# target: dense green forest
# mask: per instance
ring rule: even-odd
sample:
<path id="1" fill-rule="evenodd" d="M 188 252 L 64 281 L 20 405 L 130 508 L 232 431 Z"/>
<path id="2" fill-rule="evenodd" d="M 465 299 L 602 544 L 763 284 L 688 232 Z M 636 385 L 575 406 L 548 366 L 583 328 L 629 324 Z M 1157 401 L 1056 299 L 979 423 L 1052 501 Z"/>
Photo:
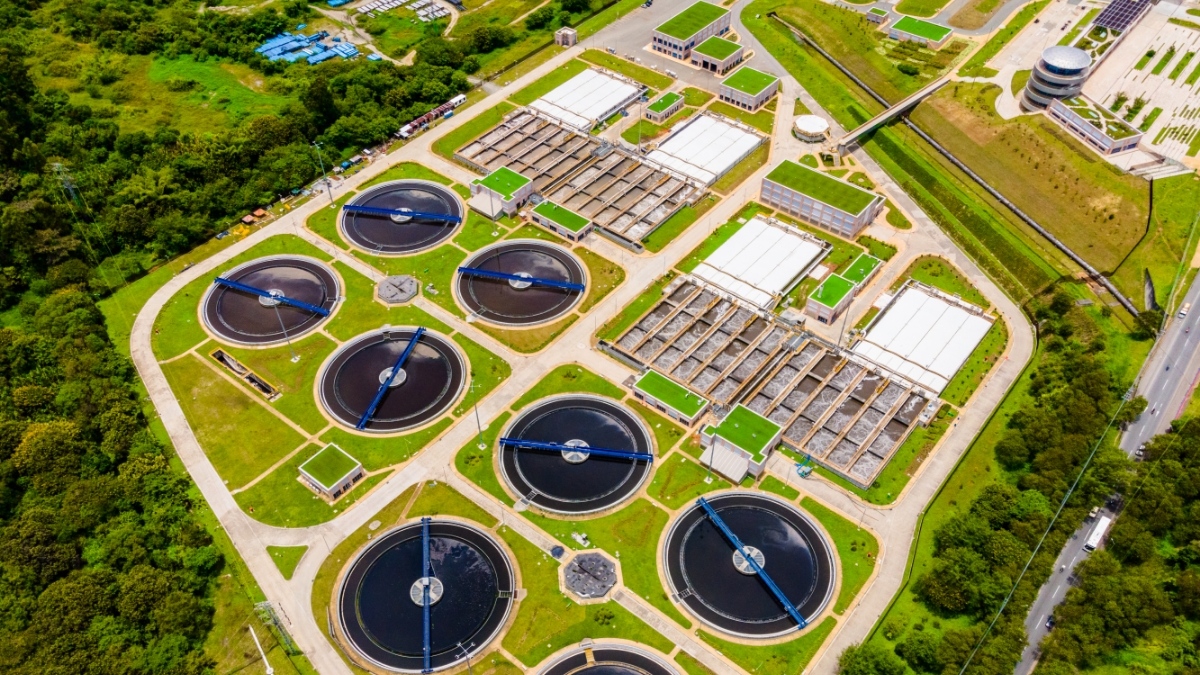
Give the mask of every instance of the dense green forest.
<path id="1" fill-rule="evenodd" d="M 921 619 L 911 626 L 894 618 L 886 620 L 881 629 L 894 646 L 890 651 L 875 641 L 852 647 L 841 655 L 842 672 L 848 675 L 901 675 L 909 671 L 958 675 L 1011 590 L 1012 598 L 965 671 L 972 675 L 1004 675 L 1012 673 L 1027 642 L 1023 622 L 1059 551 L 1091 507 L 1125 487 L 1130 477 L 1127 459 L 1108 439 L 1100 445 L 1084 477 L 1014 592 L 1012 588 L 1082 467 L 1115 415 L 1118 422 L 1132 420 L 1144 407 L 1144 399 L 1137 399 L 1116 411 L 1128 382 L 1116 382 L 1107 363 L 1118 356 L 1109 353 L 1103 332 L 1097 329 L 1062 289 L 1035 311 L 1041 346 L 1033 364 L 1026 391 L 1019 393 L 1019 405 L 994 445 L 972 451 L 993 451 L 1004 473 L 933 532 L 934 560 L 932 567 L 913 581 L 918 599 L 935 619 L 931 625 Z"/>
<path id="2" fill-rule="evenodd" d="M 1113 527 L 1107 548 L 1092 555 L 1077 571 L 1078 582 L 1055 613 L 1059 624 L 1044 643 L 1038 675 L 1090 672 L 1099 667 L 1117 663 L 1132 673 L 1171 673 L 1194 675 L 1200 671 L 1200 523 L 1200 419 L 1175 422 L 1174 432 L 1158 436 L 1147 446 L 1145 459 L 1128 482 L 1123 511 Z"/>

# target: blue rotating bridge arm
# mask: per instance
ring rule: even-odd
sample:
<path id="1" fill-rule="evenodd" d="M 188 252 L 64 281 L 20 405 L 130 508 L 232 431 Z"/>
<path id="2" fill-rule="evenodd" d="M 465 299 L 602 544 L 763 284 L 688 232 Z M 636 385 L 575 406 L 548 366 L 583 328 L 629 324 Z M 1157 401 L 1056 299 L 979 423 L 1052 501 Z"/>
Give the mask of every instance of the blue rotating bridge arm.
<path id="1" fill-rule="evenodd" d="M 282 295 L 276 295 L 271 292 L 221 277 L 214 279 L 214 284 L 245 292 L 265 298 L 270 299 L 326 317 L 330 314 L 329 310 Z"/>
<path id="2" fill-rule="evenodd" d="M 696 503 L 703 508 L 709 518 L 744 558 L 795 621 L 803 628 L 807 625 L 807 621 L 765 571 L 746 551 L 744 546 L 738 538 L 728 527 L 712 507 L 704 498 L 700 496 Z"/>
<path id="3" fill-rule="evenodd" d="M 406 209 L 389 209 L 377 207 L 354 205 L 345 205 L 342 207 L 344 212 L 353 213 L 360 213 L 369 215 L 394 216 L 394 215 L 457 223 L 461 222 L 462 218 L 454 215 L 415 211 Z"/>
<path id="4" fill-rule="evenodd" d="M 569 290 L 582 291 L 586 290 L 585 286 L 581 284 L 531 277 L 516 275 L 469 267 L 459 267 L 458 272 L 462 274 L 502 280 L 527 282 L 531 284 Z"/>
<path id="5" fill-rule="evenodd" d="M 431 652 L 430 581 L 431 574 L 429 528 L 430 517 L 423 517 L 421 521 L 422 525 L 422 551 L 423 555 L 422 572 L 422 577 L 424 581 L 423 594 L 423 623 L 424 627 L 423 640 L 423 673 L 431 673 Z"/>
<path id="6" fill-rule="evenodd" d="M 571 446 L 557 443 L 532 441 L 515 438 L 505 437 L 500 439 L 501 444 L 523 448 L 556 451 L 578 451 L 598 456 L 643 460 L 649 463 L 653 463 L 653 455 L 646 453 L 619 450 L 588 446 Z"/>
<path id="7" fill-rule="evenodd" d="M 426 330 L 424 327 L 419 327 L 394 365 L 388 378 L 382 383 L 373 400 L 356 425 L 356 430 L 363 430 L 373 416 L 377 408 L 396 376 L 401 370 L 416 345 Z"/>

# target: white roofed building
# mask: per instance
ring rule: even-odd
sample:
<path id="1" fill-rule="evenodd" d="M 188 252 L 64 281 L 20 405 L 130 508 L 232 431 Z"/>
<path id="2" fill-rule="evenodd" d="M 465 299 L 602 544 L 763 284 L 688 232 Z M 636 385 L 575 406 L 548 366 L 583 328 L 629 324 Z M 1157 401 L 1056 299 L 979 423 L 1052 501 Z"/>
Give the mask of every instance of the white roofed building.
<path id="1" fill-rule="evenodd" d="M 891 301 L 871 323 L 864 338 L 853 346 L 852 351 L 880 365 L 902 377 L 935 393 L 941 393 L 991 328 L 994 319 L 985 315 L 980 308 L 919 283 L 909 282 Z"/>
<path id="2" fill-rule="evenodd" d="M 609 73 L 589 68 L 533 102 L 529 107 L 555 119 L 586 134 L 599 124 L 638 99 L 645 90 L 643 86 L 631 80 Z"/>
<path id="3" fill-rule="evenodd" d="M 832 245 L 796 228 L 755 216 L 693 270 L 692 275 L 706 283 L 770 312 L 785 294 L 811 271 L 814 266 L 832 250 Z"/>
<path id="4" fill-rule="evenodd" d="M 667 169 L 692 179 L 706 186 L 712 184 L 753 151 L 766 140 L 764 136 L 744 126 L 713 115 L 701 114 L 684 123 L 659 144 L 658 148 L 646 155 L 648 159 L 661 165 Z"/>

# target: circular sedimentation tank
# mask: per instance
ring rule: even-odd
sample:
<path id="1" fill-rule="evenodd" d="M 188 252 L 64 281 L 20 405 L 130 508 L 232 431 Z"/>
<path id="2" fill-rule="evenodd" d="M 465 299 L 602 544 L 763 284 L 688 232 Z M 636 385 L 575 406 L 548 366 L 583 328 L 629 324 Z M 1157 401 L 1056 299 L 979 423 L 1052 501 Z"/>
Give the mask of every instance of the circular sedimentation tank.
<path id="1" fill-rule="evenodd" d="M 552 663 L 542 670 L 538 675 L 678 675 L 677 671 L 661 658 L 644 650 L 622 644 L 606 643 L 596 643 L 591 647 L 592 661 L 588 660 L 585 647 L 581 647 L 571 650 L 555 659 Z"/>
<path id="2" fill-rule="evenodd" d="M 258 346 L 268 346 L 300 337 L 318 327 L 327 318 L 318 313 L 242 290 L 213 283 L 201 301 L 201 315 L 208 330 L 221 340 L 231 343 Z M 272 256 L 254 260 L 229 270 L 220 277 L 276 295 L 280 295 L 332 312 L 340 293 L 339 279 L 330 267 L 317 260 L 302 256 Z"/>
<path id="3" fill-rule="evenodd" d="M 651 472 L 651 464 L 643 459 L 599 456 L 586 453 L 587 446 L 630 452 L 654 454 L 650 434 L 636 413 L 612 400 L 590 395 L 572 394 L 552 397 L 536 402 L 518 416 L 504 432 L 503 437 L 569 446 L 573 449 L 565 451 L 523 448 L 504 443 L 499 451 L 501 473 L 510 490 L 519 498 L 525 497 L 531 505 L 548 512 L 573 515 L 592 513 L 614 507 L 634 495 Z"/>
<path id="4" fill-rule="evenodd" d="M 398 212 L 410 212 L 414 215 L 399 213 L 384 214 L 355 212 L 342 210 L 339 217 L 339 227 L 345 239 L 360 250 L 379 255 L 402 255 L 415 253 L 435 246 L 447 240 L 457 232 L 465 215 L 465 209 L 458 195 L 448 187 L 430 181 L 406 179 L 386 182 L 369 188 L 351 198 L 347 205 L 377 208 Z M 461 220 L 456 222 L 418 214 L 447 215 Z"/>
<path id="5" fill-rule="evenodd" d="M 581 291 L 459 272 L 455 286 L 459 301 L 470 313 L 487 322 L 519 327 L 536 325 L 556 319 L 570 311 L 584 295 Z M 583 285 L 587 282 L 584 265 L 567 249 L 549 242 L 522 239 L 494 244 L 473 255 L 461 266 L 512 275 Z"/>
<path id="6" fill-rule="evenodd" d="M 349 564 L 335 598 L 341 636 L 355 654 L 377 667 L 394 672 L 421 672 L 424 666 L 424 597 L 417 589 L 424 586 L 422 524 L 415 521 L 388 532 L 367 545 Z M 439 590 L 430 607 L 430 670 L 442 670 L 456 665 L 486 649 L 504 625 L 512 608 L 516 577 L 504 549 L 484 531 L 462 522 L 432 519 L 429 525 L 431 580 Z"/>
<path id="7" fill-rule="evenodd" d="M 799 626 L 762 579 L 699 505 L 694 505 L 678 517 L 669 530 L 663 555 L 669 590 L 700 621 L 726 633 L 745 638 L 772 638 L 799 630 Z M 737 491 L 712 496 L 706 500 L 754 559 L 809 623 L 820 614 L 831 599 L 835 585 L 834 561 L 829 541 L 808 516 L 790 504 L 762 493 Z"/>
<path id="8" fill-rule="evenodd" d="M 394 378 L 363 431 L 379 433 L 396 432 L 422 425 L 439 417 L 457 401 L 465 385 L 467 370 L 464 359 L 450 340 L 431 331 L 426 331 L 413 348 L 401 370 Z M 343 425 L 354 428 L 367 411 L 393 367 L 416 333 L 416 328 L 384 328 L 361 335 L 344 344 L 330 356 L 319 377 L 320 400 L 326 412 Z"/>

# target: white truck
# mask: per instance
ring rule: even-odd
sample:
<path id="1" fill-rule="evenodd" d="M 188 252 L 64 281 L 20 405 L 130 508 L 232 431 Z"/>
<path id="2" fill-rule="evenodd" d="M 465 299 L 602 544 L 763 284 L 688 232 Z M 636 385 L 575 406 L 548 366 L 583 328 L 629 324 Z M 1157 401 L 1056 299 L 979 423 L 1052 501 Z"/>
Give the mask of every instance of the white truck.
<path id="1" fill-rule="evenodd" d="M 1112 522 L 1111 518 L 1104 516 L 1099 519 L 1089 535 L 1084 547 L 1087 551 L 1094 551 L 1099 546 Z"/>

